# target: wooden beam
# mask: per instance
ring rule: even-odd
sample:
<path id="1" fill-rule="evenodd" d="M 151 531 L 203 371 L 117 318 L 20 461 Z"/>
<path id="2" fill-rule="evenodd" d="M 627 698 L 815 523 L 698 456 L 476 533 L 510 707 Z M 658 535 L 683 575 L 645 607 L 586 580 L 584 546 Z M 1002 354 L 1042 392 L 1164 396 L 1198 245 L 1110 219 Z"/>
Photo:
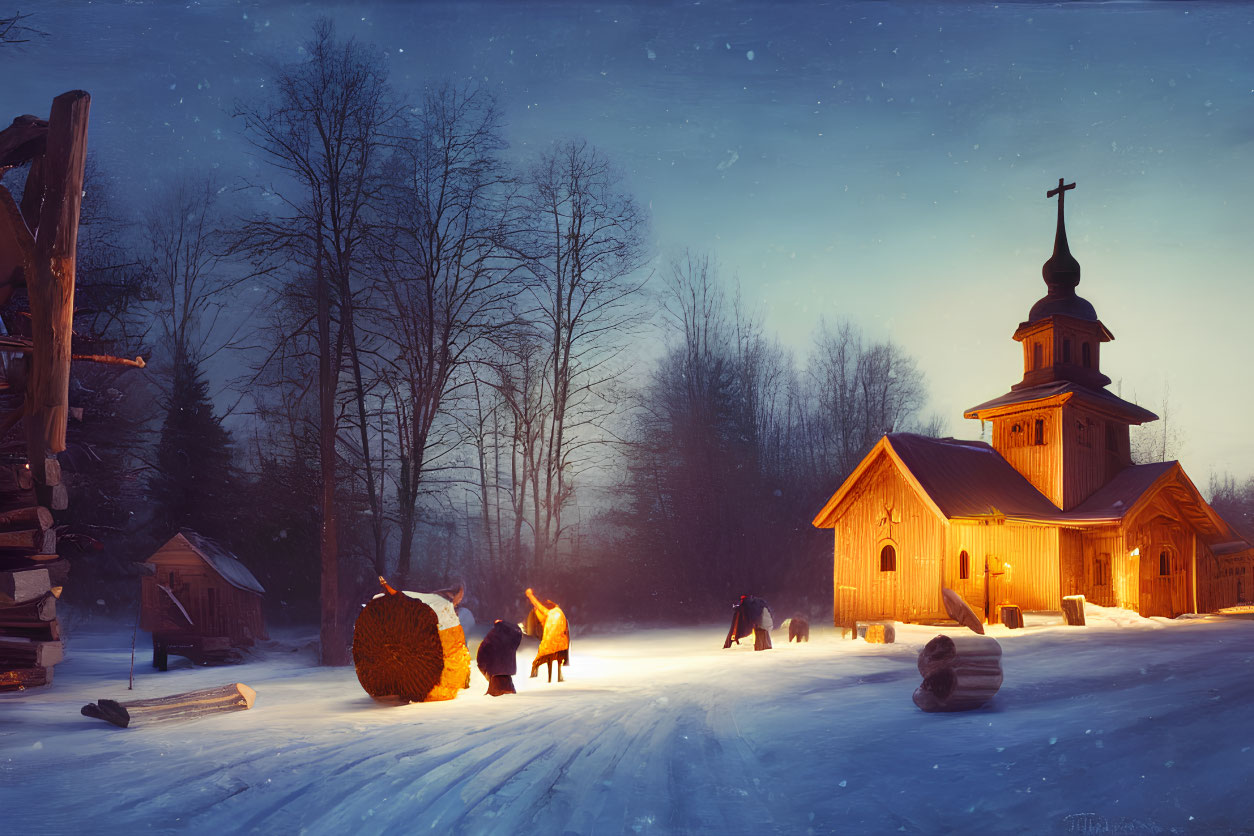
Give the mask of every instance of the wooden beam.
<path id="1" fill-rule="evenodd" d="M 44 158 L 44 195 L 36 237 L 34 276 L 28 276 L 33 342 L 36 347 L 26 397 L 28 459 L 41 460 L 48 451 L 55 453 L 65 450 L 75 276 L 75 256 L 85 163 L 90 96 L 84 91 L 71 91 L 54 98 L 49 121 L 47 148 Z"/>
<path id="2" fill-rule="evenodd" d="M 161 698 L 121 702 L 105 699 L 83 706 L 80 713 L 85 716 L 103 720 L 123 728 L 162 722 L 195 719 L 206 715 L 225 711 L 246 710 L 254 705 L 256 694 L 253 689 L 242 683 L 235 683 L 230 685 L 179 694 Z"/>

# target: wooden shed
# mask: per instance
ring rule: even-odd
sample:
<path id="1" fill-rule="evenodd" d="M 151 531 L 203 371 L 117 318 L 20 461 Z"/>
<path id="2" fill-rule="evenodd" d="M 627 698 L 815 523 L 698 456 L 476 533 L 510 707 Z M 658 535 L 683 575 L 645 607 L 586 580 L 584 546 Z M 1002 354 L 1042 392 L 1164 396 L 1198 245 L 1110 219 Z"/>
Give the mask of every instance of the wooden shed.
<path id="1" fill-rule="evenodd" d="M 165 671 L 168 654 L 185 656 L 199 665 L 238 661 L 240 650 L 267 636 L 262 613 L 263 588 L 250 571 L 219 543 L 183 528 L 146 561 L 152 572 L 142 579 L 141 628 L 153 635 L 154 666 Z"/>
<path id="2" fill-rule="evenodd" d="M 1007 393 L 965 411 L 965 416 L 991 425 L 991 444 L 897 433 L 883 436 L 813 520 L 816 527 L 834 529 L 834 613 L 837 626 L 851 626 L 859 620 L 931 621 L 947 618 L 940 590 L 953 588 L 984 620 L 997 621 L 1002 605 L 1029 610 L 1060 610 L 1063 597 L 1078 594 L 1099 605 L 1131 609 L 1143 615 L 1173 617 L 1182 613 L 1213 611 L 1254 601 L 1254 548 L 1207 504 L 1178 462 L 1132 464 L 1129 427 L 1158 419 L 1154 414 L 1107 391 L 1110 379 L 1099 370 L 1100 345 L 1114 339 L 1090 303 L 1075 294 L 1081 268 L 1069 251 L 1061 206 L 1065 188 L 1060 180 L 1057 228 L 1054 252 L 1041 271 L 1048 290 L 1012 335 L 1022 346 L 1024 374 Z"/>

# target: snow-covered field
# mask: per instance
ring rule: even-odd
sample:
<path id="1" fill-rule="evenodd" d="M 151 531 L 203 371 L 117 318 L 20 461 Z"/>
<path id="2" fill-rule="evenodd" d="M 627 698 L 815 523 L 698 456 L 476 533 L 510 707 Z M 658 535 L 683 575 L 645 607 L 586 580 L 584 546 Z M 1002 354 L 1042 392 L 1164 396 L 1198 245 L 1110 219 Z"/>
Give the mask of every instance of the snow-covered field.
<path id="1" fill-rule="evenodd" d="M 1029 617 L 1026 630 L 991 630 L 1003 642 L 1005 684 L 991 705 L 963 714 L 924 714 L 913 705 L 917 651 L 938 629 L 899 625 L 897 645 L 871 645 L 816 627 L 809 645 L 787 645 L 777 630 L 775 650 L 721 649 L 726 625 L 575 637 L 566 683 L 525 678 L 534 644 L 520 648 L 519 694 L 491 699 L 477 670 L 470 689 L 452 702 L 381 707 L 364 695 L 351 669 L 314 668 L 312 643 L 292 636 L 274 641 L 245 666 L 195 669 L 182 660 L 166 674 L 149 668 L 150 650 L 141 644 L 135 692 L 126 692 L 130 632 L 80 630 L 73 635 L 52 689 L 0 696 L 0 834 L 171 832 L 287 834 L 421 833 L 580 834 L 657 833 L 1254 833 L 1254 621 L 1236 618 L 1150 619 L 1090 606 L 1090 627 L 1069 629 L 1048 616 Z M 125 700 L 171 693 L 242 680 L 257 690 L 255 709 L 184 723 L 123 730 L 79 715 L 81 705 L 103 697 Z"/>

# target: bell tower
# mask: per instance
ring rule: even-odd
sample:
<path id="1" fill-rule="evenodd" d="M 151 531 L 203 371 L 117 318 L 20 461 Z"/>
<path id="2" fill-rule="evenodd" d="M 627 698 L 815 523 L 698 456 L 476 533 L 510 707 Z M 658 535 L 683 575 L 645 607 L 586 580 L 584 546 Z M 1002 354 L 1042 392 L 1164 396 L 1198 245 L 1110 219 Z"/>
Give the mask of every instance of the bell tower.
<path id="1" fill-rule="evenodd" d="M 1023 346 L 1024 376 L 1007 394 L 965 411 L 964 416 L 992 422 L 993 448 L 1060 509 L 1069 511 L 1130 464 L 1129 426 L 1157 419 L 1156 415 L 1105 390 L 1111 381 L 1100 369 L 1100 346 L 1115 337 L 1098 318 L 1093 306 L 1075 293 L 1081 274 L 1079 263 L 1070 252 L 1065 227 L 1064 204 L 1066 192 L 1076 187 L 1059 179 L 1057 188 L 1047 190 L 1047 198 L 1058 197 L 1054 251 L 1041 269 L 1048 293 L 1033 305 L 1026 320 L 1020 324 L 1012 337 Z"/>

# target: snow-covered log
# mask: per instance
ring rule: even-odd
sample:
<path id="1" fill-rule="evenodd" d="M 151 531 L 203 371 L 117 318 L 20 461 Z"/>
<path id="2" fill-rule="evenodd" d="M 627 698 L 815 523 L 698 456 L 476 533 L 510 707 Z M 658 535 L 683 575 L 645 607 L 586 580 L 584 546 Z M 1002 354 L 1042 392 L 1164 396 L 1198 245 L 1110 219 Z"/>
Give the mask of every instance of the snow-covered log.
<path id="1" fill-rule="evenodd" d="M 925 679 L 913 695 L 914 703 L 924 711 L 932 712 L 969 710 L 981 707 L 996 694 L 1002 684 L 1001 647 L 994 638 L 962 634 L 958 636 L 938 636 L 929 642 L 919 654 L 918 667 Z"/>
<path id="2" fill-rule="evenodd" d="M 1082 626 L 1086 625 L 1084 609 L 1085 599 L 1083 595 L 1073 595 L 1062 597 L 1062 607 L 1066 625 Z"/>
<path id="3" fill-rule="evenodd" d="M 84 716 L 100 719 L 123 728 L 162 722 L 195 719 L 211 713 L 249 709 L 253 706 L 256 694 L 253 689 L 241 682 L 228 685 L 158 698 L 124 702 L 105 699 L 83 706 L 80 713 Z"/>

